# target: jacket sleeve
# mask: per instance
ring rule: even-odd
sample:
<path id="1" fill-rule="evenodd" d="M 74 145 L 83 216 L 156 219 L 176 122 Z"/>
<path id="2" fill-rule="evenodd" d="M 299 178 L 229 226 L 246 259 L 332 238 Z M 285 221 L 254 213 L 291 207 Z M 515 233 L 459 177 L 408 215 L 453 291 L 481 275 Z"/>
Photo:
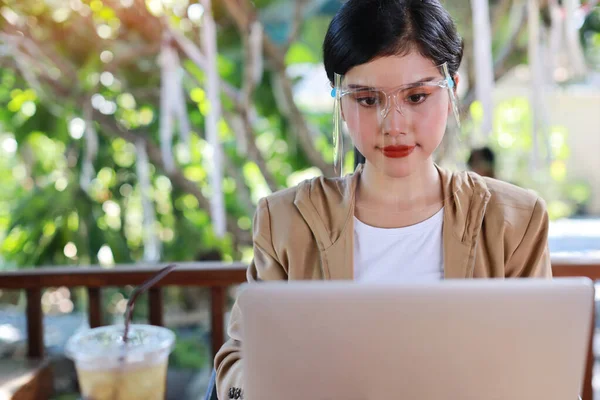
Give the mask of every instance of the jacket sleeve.
<path id="1" fill-rule="evenodd" d="M 506 265 L 506 276 L 516 278 L 523 277 L 552 278 L 552 273 L 548 243 L 549 221 L 548 215 L 544 201 L 539 197 L 534 206 L 528 223 L 523 236 L 519 244 L 509 259 Z"/>
<path id="2" fill-rule="evenodd" d="M 241 359 L 241 344 L 242 340 L 241 313 L 236 301 L 232 309 L 228 329 L 229 339 L 217 353 L 214 362 L 216 373 L 216 383 L 218 398 L 222 400 L 243 398 L 243 375 Z M 267 199 L 263 198 L 259 202 L 254 218 L 253 231 L 253 243 L 254 257 L 247 271 L 247 280 L 251 283 L 263 280 L 287 280 L 287 272 L 279 261 L 273 245 L 271 233 L 271 218 Z"/>

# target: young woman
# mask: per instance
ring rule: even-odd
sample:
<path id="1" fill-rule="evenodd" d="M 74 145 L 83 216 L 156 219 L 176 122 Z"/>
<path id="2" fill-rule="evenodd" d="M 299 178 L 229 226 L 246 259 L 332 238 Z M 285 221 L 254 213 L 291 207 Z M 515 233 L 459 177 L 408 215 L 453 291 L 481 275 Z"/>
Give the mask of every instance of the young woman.
<path id="1" fill-rule="evenodd" d="M 551 277 L 551 268 L 547 246 L 548 218 L 544 202 L 532 192 L 469 172 L 451 172 L 435 165 L 432 155 L 442 141 L 449 120 L 457 116 L 455 96 L 463 50 L 463 43 L 450 16 L 437 0 L 348 0 L 332 20 L 324 42 L 324 62 L 336 101 L 335 125 L 340 132 L 344 128 L 366 160 L 354 173 L 340 178 L 316 178 L 266 197 L 259 202 L 254 221 L 254 259 L 248 270 L 248 281 L 310 279 L 401 282 L 448 279 L 528 277 Z M 228 332 L 231 338 L 216 355 L 217 388 L 219 399 L 243 399 L 243 375 L 240 350 L 242 340 L 239 309 L 234 305 Z"/>

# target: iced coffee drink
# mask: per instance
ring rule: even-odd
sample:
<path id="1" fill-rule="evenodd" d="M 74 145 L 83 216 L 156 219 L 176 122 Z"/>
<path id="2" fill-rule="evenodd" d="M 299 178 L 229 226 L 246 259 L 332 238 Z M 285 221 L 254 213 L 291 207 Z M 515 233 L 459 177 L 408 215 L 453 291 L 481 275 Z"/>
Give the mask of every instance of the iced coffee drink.
<path id="1" fill-rule="evenodd" d="M 81 395 L 86 400 L 161 400 L 165 399 L 168 358 L 174 343 L 175 336 L 169 329 L 147 325 L 130 325 L 127 344 L 123 342 L 123 326 L 111 326 L 92 329 L 77 334 L 70 339 L 66 348 L 67 355 L 74 360 L 77 372 Z"/>

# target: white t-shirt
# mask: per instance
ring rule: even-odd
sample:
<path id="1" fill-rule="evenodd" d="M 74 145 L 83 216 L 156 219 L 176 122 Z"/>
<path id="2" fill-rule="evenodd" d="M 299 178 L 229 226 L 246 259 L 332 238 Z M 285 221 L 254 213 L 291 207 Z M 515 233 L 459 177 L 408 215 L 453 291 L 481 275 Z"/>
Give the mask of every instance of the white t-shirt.
<path id="1" fill-rule="evenodd" d="M 379 228 L 367 225 L 354 217 L 354 279 L 358 282 L 400 282 L 435 281 L 443 279 L 443 241 L 442 237 L 443 215 L 443 208 L 427 220 L 411 226 L 400 228 Z"/>

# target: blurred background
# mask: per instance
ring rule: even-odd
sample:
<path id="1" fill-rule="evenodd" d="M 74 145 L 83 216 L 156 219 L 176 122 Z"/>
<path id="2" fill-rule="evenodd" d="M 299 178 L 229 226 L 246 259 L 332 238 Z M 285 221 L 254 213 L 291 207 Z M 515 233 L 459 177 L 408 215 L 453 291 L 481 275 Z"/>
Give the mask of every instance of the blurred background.
<path id="1" fill-rule="evenodd" d="M 259 198 L 319 174 L 333 176 L 332 115 L 331 89 L 322 65 L 321 44 L 330 19 L 343 3 L 339 0 L 123 0 L 1 0 L 0 9 L 0 271 L 72 265 L 99 265 L 109 270 L 119 264 L 148 265 L 167 262 L 248 261 L 252 258 L 251 237 L 252 214 Z M 496 177 L 536 191 L 546 200 L 551 218 L 551 250 L 556 257 L 600 258 L 600 8 L 597 0 L 457 0 L 443 3 L 455 18 L 466 45 L 460 90 L 462 129 L 451 136 L 453 150 L 438 154 L 438 163 L 466 169 L 471 150 L 486 147 L 494 153 Z M 170 363 L 169 396 L 176 399 L 197 398 L 205 389 L 211 368 L 209 290 L 199 288 L 170 287 L 164 291 L 165 322 L 179 337 Z M 88 293 L 83 289 L 46 288 L 41 299 L 45 325 L 44 337 L 47 355 L 54 361 L 55 399 L 78 398 L 72 367 L 62 356 L 66 339 L 87 324 Z M 26 344 L 25 296 L 21 290 L 0 290 L 0 357 L 10 359 L 24 356 Z M 111 287 L 103 290 L 103 316 L 105 323 L 121 323 L 130 287 Z M 148 317 L 147 299 L 140 299 L 133 318 L 141 321 Z M 346 171 L 353 169 L 352 147 L 346 140 Z"/>

